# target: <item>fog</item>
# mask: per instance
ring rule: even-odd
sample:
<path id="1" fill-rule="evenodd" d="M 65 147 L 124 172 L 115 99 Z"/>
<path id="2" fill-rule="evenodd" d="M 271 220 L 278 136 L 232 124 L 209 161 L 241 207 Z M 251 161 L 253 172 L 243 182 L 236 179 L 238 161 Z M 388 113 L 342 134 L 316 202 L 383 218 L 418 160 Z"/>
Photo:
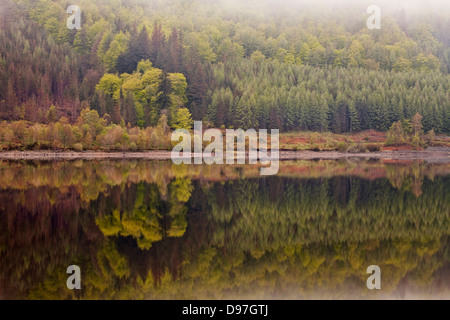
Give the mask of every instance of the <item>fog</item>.
<path id="1" fill-rule="evenodd" d="M 232 6 L 233 5 L 240 5 L 244 3 L 249 4 L 255 4 L 255 5 L 263 3 L 270 4 L 275 4 L 279 8 L 303 6 L 308 5 L 308 6 L 321 5 L 326 5 L 332 7 L 344 7 L 378 5 L 389 9 L 396 10 L 402 8 L 408 11 L 427 10 L 438 10 L 442 12 L 444 10 L 450 11 L 450 1 L 446 0 L 216 0 L 213 2 L 218 2 Z M 210 0 L 206 2 L 211 2 Z"/>
<path id="2" fill-rule="evenodd" d="M 161 4 L 168 3 L 176 3 L 180 2 L 188 4 L 195 3 L 199 4 L 203 3 L 211 5 L 217 5 L 225 9 L 231 9 L 244 8 L 247 10 L 254 8 L 268 7 L 274 13 L 281 12 L 292 9 L 310 8 L 320 6 L 330 9 L 349 10 L 349 11 L 375 5 L 388 12 L 397 12 L 402 9 L 408 14 L 412 14 L 428 12 L 432 12 L 450 16 L 450 1 L 446 0 L 128 0 L 129 3 L 139 5 L 146 4 L 151 6 L 155 3 Z M 6 6 L 8 6 L 8 1 L 0 0 L 0 17 Z M 103 3 L 108 3 L 109 0 L 91 0 L 92 2 Z M 66 3 L 77 4 L 84 1 L 81 0 L 73 0 Z M 53 2 L 61 2 L 57 0 L 50 0 Z"/>
<path id="3" fill-rule="evenodd" d="M 246 8 L 266 6 L 270 6 L 271 10 L 275 11 L 284 11 L 290 8 L 303 8 L 321 6 L 330 8 L 347 9 L 351 10 L 372 5 L 376 5 L 389 12 L 397 12 L 403 9 L 408 14 L 413 14 L 427 12 L 432 12 L 449 15 L 450 17 L 450 1 L 446 0 L 213 0 L 214 2 L 218 2 L 225 8 L 229 9 L 235 7 L 240 7 L 245 6 Z M 213 2 L 210 0 L 205 0 L 205 2 L 209 3 Z"/>

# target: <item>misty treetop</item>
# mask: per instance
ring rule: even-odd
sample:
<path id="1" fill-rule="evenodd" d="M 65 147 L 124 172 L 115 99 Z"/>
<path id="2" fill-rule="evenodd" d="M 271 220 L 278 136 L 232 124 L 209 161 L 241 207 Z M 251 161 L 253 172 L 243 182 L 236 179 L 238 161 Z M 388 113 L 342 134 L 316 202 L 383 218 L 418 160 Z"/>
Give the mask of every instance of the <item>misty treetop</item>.
<path id="1" fill-rule="evenodd" d="M 441 10 L 382 7 L 382 30 L 369 30 L 366 26 L 368 1 L 348 2 L 341 6 L 324 2 L 288 2 L 281 6 L 274 1 L 236 1 L 176 0 L 82 1 L 78 4 L 82 10 L 82 26 L 80 30 L 69 30 L 66 26 L 68 4 L 62 0 L 7 0 L 2 4 L 0 28 L 0 118 L 7 120 L 27 120 L 46 123 L 50 105 L 56 105 L 56 118 L 64 116 L 74 123 L 83 109 L 89 107 L 116 124 L 125 123 L 142 127 L 155 126 L 162 114 L 166 115 L 170 127 L 175 128 L 175 117 L 180 108 L 187 107 L 194 120 L 201 120 L 214 127 L 277 128 L 285 131 L 302 130 L 349 132 L 367 129 L 388 130 L 393 122 L 412 118 L 418 111 L 423 117 L 424 131 L 450 132 L 450 40 L 448 36 L 450 17 Z"/>

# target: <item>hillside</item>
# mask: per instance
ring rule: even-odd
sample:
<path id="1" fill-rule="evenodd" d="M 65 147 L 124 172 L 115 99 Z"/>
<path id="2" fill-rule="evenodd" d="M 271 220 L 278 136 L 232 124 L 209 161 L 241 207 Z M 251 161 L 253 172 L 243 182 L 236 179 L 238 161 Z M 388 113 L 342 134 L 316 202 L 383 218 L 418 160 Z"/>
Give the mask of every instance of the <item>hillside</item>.
<path id="1" fill-rule="evenodd" d="M 273 0 L 255 1 L 160 0 L 94 1 L 80 1 L 79 5 L 82 10 L 82 29 L 70 31 L 66 26 L 66 0 L 5 0 L 1 4 L 0 63 L 0 119 L 9 121 L 21 119 L 48 124 L 66 116 L 69 122 L 74 123 L 83 109 L 90 107 L 109 123 L 143 127 L 156 126 L 162 114 L 166 115 L 169 126 L 174 127 L 179 109 L 187 106 L 194 120 L 202 120 L 211 127 L 278 128 L 283 131 L 305 130 L 341 133 L 372 129 L 387 131 L 394 121 L 410 119 L 418 112 L 423 116 L 424 131 L 434 129 L 436 133 L 450 132 L 450 18 L 431 5 L 427 8 L 382 7 L 382 29 L 370 31 L 366 26 L 368 1 L 347 1 L 345 6 L 337 7 L 325 1 L 315 3 L 291 2 L 281 8 Z"/>

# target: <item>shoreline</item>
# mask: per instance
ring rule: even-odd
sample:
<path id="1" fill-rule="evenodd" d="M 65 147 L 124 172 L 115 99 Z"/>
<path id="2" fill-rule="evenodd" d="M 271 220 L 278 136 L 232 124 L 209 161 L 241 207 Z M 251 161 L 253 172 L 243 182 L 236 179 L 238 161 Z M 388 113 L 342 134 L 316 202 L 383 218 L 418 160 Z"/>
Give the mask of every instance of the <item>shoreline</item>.
<path id="1" fill-rule="evenodd" d="M 336 151 L 279 151 L 279 161 L 296 160 L 332 160 L 357 158 L 361 159 L 388 160 L 425 160 L 428 162 L 450 163 L 450 148 L 430 148 L 423 151 L 385 151 L 369 153 L 343 153 Z M 6 151 L 0 153 L 0 160 L 75 160 L 79 159 L 86 160 L 96 160 L 109 159 L 113 160 L 124 159 L 165 160 L 171 160 L 171 151 L 165 151 L 129 152 L 97 152 L 93 151 L 79 152 L 69 152 L 65 151 L 61 152 L 53 151 Z"/>

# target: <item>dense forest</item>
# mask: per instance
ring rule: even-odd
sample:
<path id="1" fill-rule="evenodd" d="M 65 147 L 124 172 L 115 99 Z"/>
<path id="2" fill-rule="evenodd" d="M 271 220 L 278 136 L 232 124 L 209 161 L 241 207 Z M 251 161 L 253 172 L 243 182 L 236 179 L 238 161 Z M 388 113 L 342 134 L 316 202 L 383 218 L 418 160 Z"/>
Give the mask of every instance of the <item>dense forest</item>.
<path id="1" fill-rule="evenodd" d="M 78 1 L 81 11 L 81 29 L 69 30 L 66 25 L 68 3 L 64 0 L 5 0 L 0 6 L 0 119 L 9 121 L 21 119 L 33 123 L 53 123 L 64 117 L 70 123 L 75 123 L 83 110 L 94 109 L 107 124 L 144 128 L 157 126 L 163 115 L 168 126 L 174 128 L 187 109 L 194 120 L 203 120 L 207 127 L 278 128 L 284 131 L 304 130 L 342 132 L 353 132 L 367 129 L 388 130 L 394 122 L 411 118 L 417 113 L 422 114 L 424 131 L 450 132 L 450 17 L 437 7 L 409 8 L 382 6 L 382 26 L 380 30 L 369 30 L 366 25 L 368 1 L 349 1 L 344 7 L 321 1 L 314 3 L 292 2 L 280 7 L 276 1 L 142 0 L 120 0 Z"/>
<path id="2" fill-rule="evenodd" d="M 448 164 L 442 168 L 421 163 L 406 165 L 364 162 L 354 166 L 363 174 L 379 172 L 378 178 L 367 176 L 363 178 L 342 173 L 342 164 L 331 161 L 295 163 L 299 171 L 304 165 L 316 175 L 258 178 L 243 179 L 239 175 L 251 176 L 252 167 L 238 168 L 228 177 L 206 165 L 199 168 L 173 166 L 169 163 L 142 161 L 11 162 L 2 161 L 0 165 L 0 173 L 5 177 L 0 184 L 0 244 L 0 280 L 5 298 L 63 299 L 68 298 L 107 299 L 144 298 L 149 299 L 250 298 L 377 297 L 385 295 L 400 295 L 404 291 L 446 295 L 450 289 L 449 277 L 450 253 L 449 248 L 450 198 L 445 196 L 449 187 Z M 369 292 L 365 286 L 365 268 L 376 260 L 383 270 L 383 290 L 377 293 Z M 74 263 L 82 267 L 82 290 L 70 291 L 65 287 L 67 266 Z"/>

